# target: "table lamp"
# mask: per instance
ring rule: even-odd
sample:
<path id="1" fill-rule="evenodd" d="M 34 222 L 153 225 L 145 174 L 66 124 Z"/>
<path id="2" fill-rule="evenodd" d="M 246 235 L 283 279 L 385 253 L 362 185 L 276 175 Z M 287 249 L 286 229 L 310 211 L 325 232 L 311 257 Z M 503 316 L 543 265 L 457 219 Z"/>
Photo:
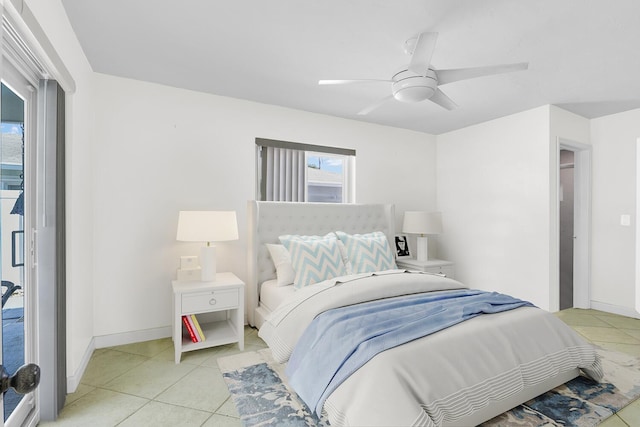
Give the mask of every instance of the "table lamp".
<path id="1" fill-rule="evenodd" d="M 216 255 L 215 246 L 211 242 L 229 241 L 238 239 L 238 231 L 236 213 L 235 211 L 180 211 L 178 220 L 177 237 L 177 241 L 196 242 L 206 242 L 206 246 L 201 247 L 200 257 L 201 277 L 201 281 L 211 281 L 215 280 L 216 272 Z"/>
<path id="2" fill-rule="evenodd" d="M 404 233 L 413 234 L 418 234 L 417 239 L 417 255 L 416 259 L 419 261 L 428 261 L 428 241 L 426 235 L 442 234 L 442 228 L 441 213 L 437 212 L 432 213 L 419 211 L 408 211 L 404 213 L 404 218 L 402 230 Z"/>

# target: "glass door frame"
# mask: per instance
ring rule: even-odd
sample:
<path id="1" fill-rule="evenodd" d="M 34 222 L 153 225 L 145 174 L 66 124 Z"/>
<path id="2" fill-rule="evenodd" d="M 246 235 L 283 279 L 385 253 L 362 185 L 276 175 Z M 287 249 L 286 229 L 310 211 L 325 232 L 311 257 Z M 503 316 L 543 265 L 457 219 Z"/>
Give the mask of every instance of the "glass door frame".
<path id="1" fill-rule="evenodd" d="M 34 239 L 36 190 L 35 182 L 37 162 L 36 155 L 38 111 L 37 82 L 34 84 L 3 55 L 1 82 L 25 101 L 24 126 L 24 161 L 23 165 L 24 183 L 24 281 L 23 287 L 24 321 L 25 335 L 24 339 L 25 363 L 38 363 L 37 338 L 37 324 L 36 320 L 38 287 L 36 277 L 33 240 Z M 28 419 L 37 419 L 38 392 L 26 394 L 7 421 L 0 424 L 8 427 L 21 426 Z"/>

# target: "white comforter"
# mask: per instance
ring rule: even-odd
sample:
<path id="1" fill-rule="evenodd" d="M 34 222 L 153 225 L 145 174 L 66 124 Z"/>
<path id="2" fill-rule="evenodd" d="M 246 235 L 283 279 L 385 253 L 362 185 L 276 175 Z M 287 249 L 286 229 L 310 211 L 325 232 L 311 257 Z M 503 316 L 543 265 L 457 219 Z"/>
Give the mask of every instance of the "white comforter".
<path id="1" fill-rule="evenodd" d="M 525 307 L 501 313 L 480 316 L 447 329 L 378 354 L 337 388 L 324 403 L 324 410 L 332 426 L 441 425 L 442 421 L 454 422 L 470 413 L 561 373 L 579 367 L 596 380 L 602 376 L 599 360 L 592 346 L 584 341 L 572 330 L 554 316 L 538 308 Z M 300 290 L 269 316 L 259 333 L 272 350 L 274 358 L 281 363 L 286 362 L 303 331 L 316 315 L 328 309 L 392 296 L 439 290 L 465 288 L 460 282 L 435 275 L 391 271 L 370 275 L 351 276 L 324 282 Z"/>

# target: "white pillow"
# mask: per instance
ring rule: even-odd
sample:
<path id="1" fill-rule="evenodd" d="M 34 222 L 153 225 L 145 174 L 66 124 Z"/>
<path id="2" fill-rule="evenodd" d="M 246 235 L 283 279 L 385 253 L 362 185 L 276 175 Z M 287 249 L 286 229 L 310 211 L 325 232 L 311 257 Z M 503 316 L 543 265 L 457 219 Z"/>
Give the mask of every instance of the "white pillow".
<path id="1" fill-rule="evenodd" d="M 343 243 L 346 249 L 346 253 L 351 265 L 353 274 L 388 270 L 397 268 L 394 256 L 385 233 L 378 231 L 365 234 L 357 234 L 351 235 L 337 230 L 336 234 Z"/>
<path id="2" fill-rule="evenodd" d="M 350 273 L 345 264 L 345 253 L 341 248 L 340 242 L 334 234 L 330 233 L 325 236 L 310 236 L 284 235 L 279 237 L 280 241 L 289 252 L 295 274 L 294 285 L 297 289 L 336 277 L 346 275 Z"/>
<path id="3" fill-rule="evenodd" d="M 266 244 L 267 249 L 268 249 L 275 267 L 277 276 L 277 286 L 283 286 L 294 284 L 295 274 L 290 255 L 287 249 L 282 244 Z"/>

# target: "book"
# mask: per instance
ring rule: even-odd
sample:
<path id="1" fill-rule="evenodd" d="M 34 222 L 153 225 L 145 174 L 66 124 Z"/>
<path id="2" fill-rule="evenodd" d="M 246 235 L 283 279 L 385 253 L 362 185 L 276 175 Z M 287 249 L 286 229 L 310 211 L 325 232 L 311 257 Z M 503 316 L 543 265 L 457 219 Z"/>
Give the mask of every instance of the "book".
<path id="1" fill-rule="evenodd" d="M 191 324 L 189 316 L 184 316 L 183 314 L 182 319 L 182 320 L 187 330 L 192 341 L 192 342 L 196 343 L 198 342 L 198 338 Z"/>
<path id="2" fill-rule="evenodd" d="M 188 319 L 196 337 L 198 342 L 204 341 L 203 340 L 198 330 L 197 329 L 195 324 L 193 320 L 194 315 L 190 315 L 189 317 L 188 315 Z"/>
<path id="3" fill-rule="evenodd" d="M 199 341 L 204 341 L 207 339 L 206 338 L 197 319 L 197 318 L 193 313 L 191 316 L 191 319 L 199 336 Z"/>
<path id="4" fill-rule="evenodd" d="M 197 329 L 193 320 L 194 315 L 187 315 L 187 320 L 188 320 L 192 330 L 193 330 L 195 336 L 197 341 L 195 342 L 200 342 L 203 340 L 202 339 Z"/>

